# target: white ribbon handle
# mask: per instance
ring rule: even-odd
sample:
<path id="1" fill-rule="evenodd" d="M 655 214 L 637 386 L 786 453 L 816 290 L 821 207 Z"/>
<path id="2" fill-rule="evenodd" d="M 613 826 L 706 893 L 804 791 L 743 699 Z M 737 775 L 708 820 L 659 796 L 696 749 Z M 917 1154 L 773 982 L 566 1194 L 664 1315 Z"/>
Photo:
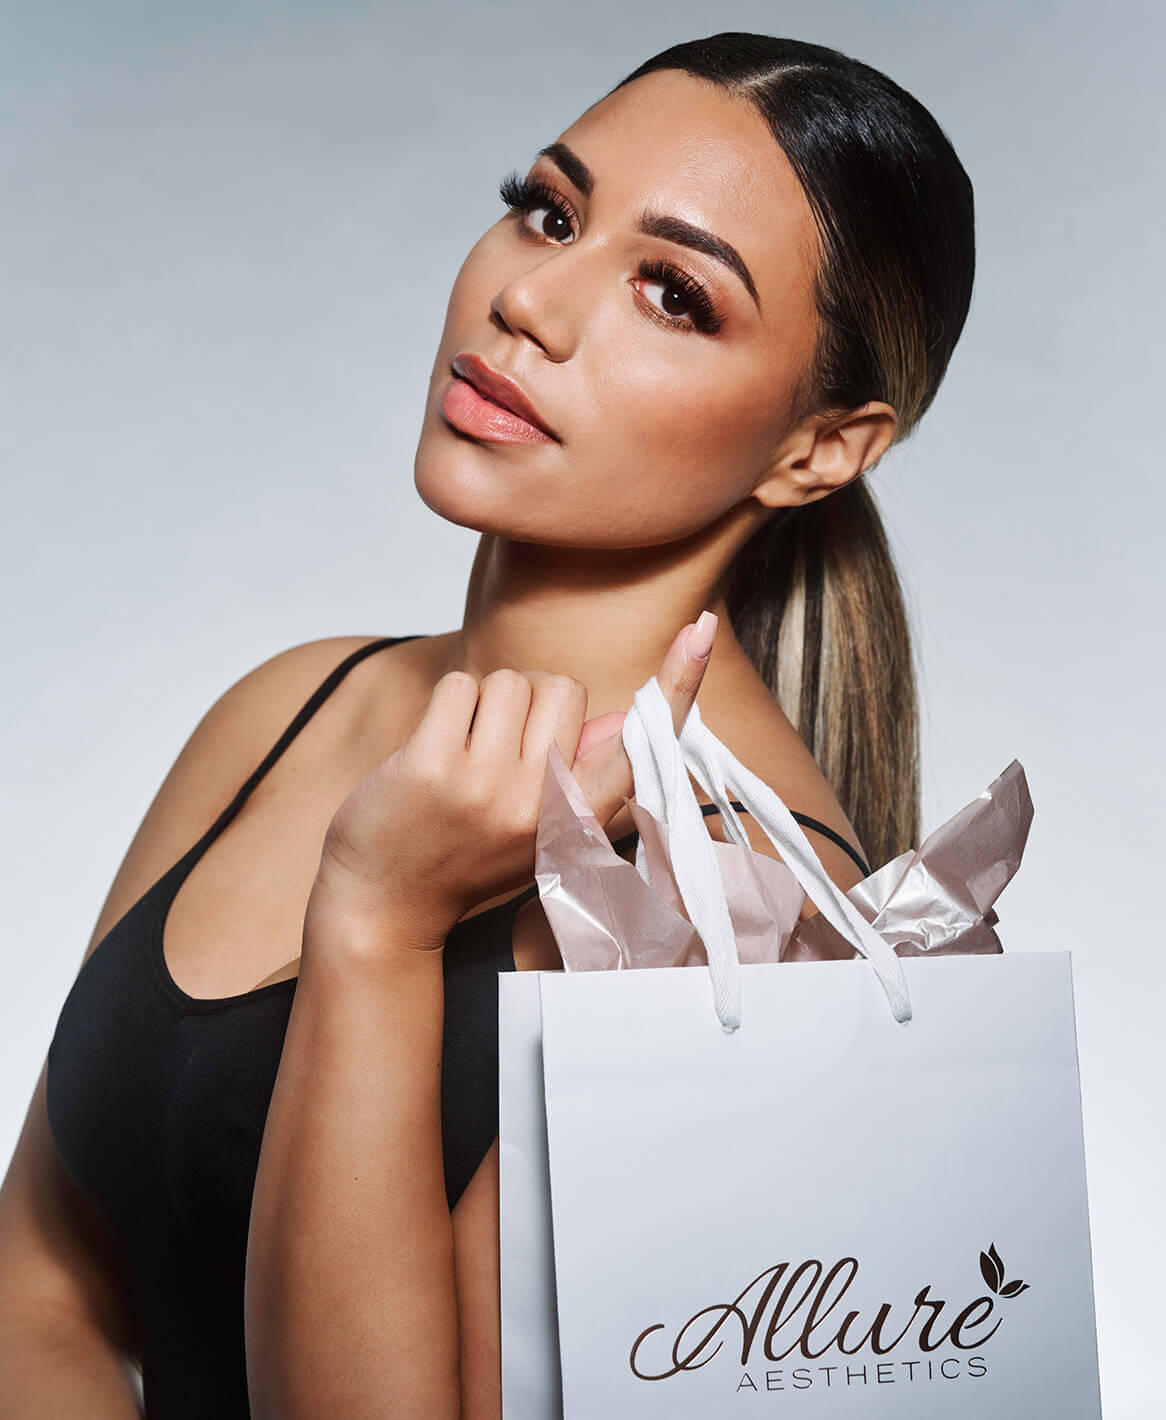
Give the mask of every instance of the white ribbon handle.
<path id="1" fill-rule="evenodd" d="M 742 847 L 752 846 L 730 801 L 730 790 L 758 822 L 799 883 L 830 924 L 870 962 L 884 990 L 894 1018 L 902 1024 L 911 1019 L 912 1008 L 900 957 L 826 873 L 810 842 L 780 797 L 736 758 L 706 727 L 694 702 L 678 738 L 672 726 L 672 712 L 654 675 L 638 690 L 623 723 L 622 739 L 633 770 L 636 800 L 656 818 L 668 824 L 670 854 L 679 891 L 691 921 L 706 947 L 717 1015 L 727 1033 L 738 1029 L 741 1017 L 740 962 L 720 870 L 700 806 L 688 778 L 689 770 L 720 811 L 728 839 Z M 641 842 L 637 847 L 637 868 L 646 876 Z"/>
<path id="2" fill-rule="evenodd" d="M 676 881 L 689 918 L 706 947 L 717 1015 L 727 1033 L 735 1031 L 741 1023 L 740 962 L 720 870 L 702 812 L 690 782 L 684 757 L 673 728 L 672 713 L 654 676 L 638 690 L 622 725 L 622 740 L 633 769 L 635 799 L 651 814 L 668 825 L 669 852 Z M 643 877 L 648 878 L 642 840 L 637 846 L 636 866 Z"/>

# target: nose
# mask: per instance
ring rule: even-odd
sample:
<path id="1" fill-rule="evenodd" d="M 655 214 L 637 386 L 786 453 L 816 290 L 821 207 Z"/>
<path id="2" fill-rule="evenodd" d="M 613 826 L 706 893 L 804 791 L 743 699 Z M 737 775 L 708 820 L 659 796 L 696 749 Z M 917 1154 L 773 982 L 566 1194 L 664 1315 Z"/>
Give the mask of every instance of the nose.
<path id="1" fill-rule="evenodd" d="M 570 296 L 574 287 L 564 265 L 565 250 L 551 253 L 525 267 L 497 290 L 490 304 L 491 318 L 510 333 L 523 335 L 537 344 L 552 361 L 561 362 L 569 358 L 576 339 Z"/>

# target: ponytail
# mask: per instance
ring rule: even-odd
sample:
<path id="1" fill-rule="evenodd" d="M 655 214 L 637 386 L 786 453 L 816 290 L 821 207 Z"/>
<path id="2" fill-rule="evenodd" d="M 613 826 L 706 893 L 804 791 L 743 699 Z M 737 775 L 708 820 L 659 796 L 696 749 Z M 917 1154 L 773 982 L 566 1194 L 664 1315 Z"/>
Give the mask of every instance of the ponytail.
<path id="1" fill-rule="evenodd" d="M 876 868 L 919 841 L 919 721 L 911 640 L 903 593 L 875 500 L 863 476 L 817 501 L 798 507 L 780 507 L 737 555 L 726 601 L 735 635 L 812 754 L 856 832 L 869 864 Z"/>

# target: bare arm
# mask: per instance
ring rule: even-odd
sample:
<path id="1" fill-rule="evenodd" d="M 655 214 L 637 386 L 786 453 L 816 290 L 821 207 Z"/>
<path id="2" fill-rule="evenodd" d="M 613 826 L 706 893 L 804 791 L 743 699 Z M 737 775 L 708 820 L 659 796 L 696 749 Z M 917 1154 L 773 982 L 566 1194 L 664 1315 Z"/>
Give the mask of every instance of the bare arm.
<path id="1" fill-rule="evenodd" d="M 54 1420 L 67 1415 L 83 1415 L 96 1420 L 139 1420 L 140 1410 L 129 1309 L 118 1272 L 99 1224 L 56 1159 L 45 1112 L 45 1072 L 43 1068 L 0 1194 L 0 1414 L 7 1420 Z"/>
<path id="2" fill-rule="evenodd" d="M 83 1415 L 90 1420 L 141 1420 L 143 1413 L 138 1401 L 138 1390 L 127 1362 L 112 1351 L 101 1335 L 91 1331 L 73 1319 L 35 1319 L 26 1315 L 0 1324 L 0 1411 L 10 1420 L 58 1420 L 62 1416 Z"/>
<path id="3" fill-rule="evenodd" d="M 344 913 L 320 914 L 308 909 L 299 982 L 265 1130 L 252 1206 L 246 1273 L 245 1318 L 250 1400 L 255 1420 L 290 1420 L 336 1414 L 354 1420 L 391 1414 L 403 1420 L 458 1420 L 461 1407 L 452 1225 L 444 1188 L 440 1111 L 443 987 L 441 950 L 415 950 L 419 940 L 396 940 Z M 440 944 L 446 927 L 419 930 Z"/>

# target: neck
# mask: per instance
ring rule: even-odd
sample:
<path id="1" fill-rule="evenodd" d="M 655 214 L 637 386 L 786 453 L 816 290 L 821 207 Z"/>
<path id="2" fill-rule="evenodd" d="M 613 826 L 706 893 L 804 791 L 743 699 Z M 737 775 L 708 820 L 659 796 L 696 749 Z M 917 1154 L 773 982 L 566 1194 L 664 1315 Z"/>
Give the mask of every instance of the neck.
<path id="1" fill-rule="evenodd" d="M 654 674 L 677 632 L 707 608 L 719 617 L 716 640 L 700 693 L 702 706 L 731 701 L 746 684 L 759 685 L 761 680 L 731 631 L 723 587 L 724 550 L 672 543 L 658 547 L 603 550 L 550 547 L 483 534 L 472 566 L 461 629 L 451 639 L 441 673 L 460 668 L 478 678 L 501 666 L 566 674 L 588 687 L 588 718 L 629 707 L 637 689 Z"/>

